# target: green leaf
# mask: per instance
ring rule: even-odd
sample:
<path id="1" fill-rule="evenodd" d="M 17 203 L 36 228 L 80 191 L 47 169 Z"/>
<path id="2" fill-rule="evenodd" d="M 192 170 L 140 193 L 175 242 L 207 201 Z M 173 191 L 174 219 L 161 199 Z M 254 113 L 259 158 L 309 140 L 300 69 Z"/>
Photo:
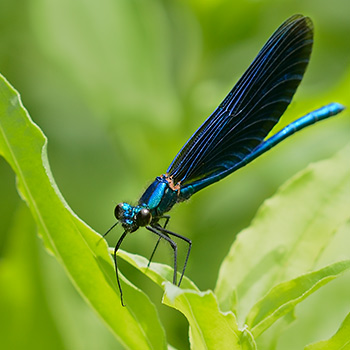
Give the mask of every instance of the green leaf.
<path id="1" fill-rule="evenodd" d="M 184 290 L 179 288 L 168 282 L 165 285 L 165 293 L 163 301 L 166 305 L 173 307 L 183 313 L 186 317 L 190 325 L 190 340 L 192 349 L 256 349 L 254 339 L 248 330 L 239 331 L 235 317 L 232 312 L 226 312 L 224 313 L 219 310 L 218 303 L 215 296 L 212 291 L 200 292 L 192 290 Z"/>
<path id="2" fill-rule="evenodd" d="M 244 349 L 249 350 L 256 349 L 256 345 L 253 337 L 251 333 L 248 329 L 239 330 L 234 314 L 231 312 L 220 312 L 216 298 L 212 291 L 200 292 L 193 282 L 185 276 L 181 285 L 181 289 L 169 282 L 173 276 L 173 269 L 169 266 L 157 263 L 152 263 L 147 269 L 148 260 L 143 257 L 122 251 L 117 254 L 123 259 L 142 272 L 164 289 L 163 303 L 178 310 L 184 314 L 190 325 L 190 340 L 192 349 Z"/>
<path id="3" fill-rule="evenodd" d="M 341 325 L 338 331 L 329 340 L 325 340 L 306 346 L 305 350 L 350 350 L 350 312 Z"/>
<path id="4" fill-rule="evenodd" d="M 272 288 L 282 282 L 290 280 L 321 267 L 322 255 L 327 246 L 331 243 L 338 228 L 350 219 L 350 146 L 348 146 L 330 159 L 313 164 L 282 186 L 276 195 L 265 202 L 258 212 L 251 226 L 238 235 L 221 267 L 218 282 L 215 290 L 222 310 L 236 310 L 239 321 L 243 322 L 251 307 L 259 300 Z M 340 260 L 336 250 L 327 263 L 333 263 Z"/>
<path id="5" fill-rule="evenodd" d="M 123 283 L 127 307 L 122 307 L 115 279 L 114 267 L 105 242 L 101 237 L 80 220 L 76 216 L 62 198 L 51 174 L 47 158 L 46 148 L 47 140 L 39 128 L 32 121 L 23 106 L 18 94 L 3 77 L 0 77 L 0 152 L 13 169 L 17 176 L 17 185 L 22 198 L 26 201 L 37 224 L 39 233 L 42 237 L 45 245 L 64 266 L 73 283 L 85 299 L 96 311 L 119 340 L 125 348 L 160 349 L 166 348 L 164 332 L 158 318 L 157 312 L 147 296 L 129 283 Z"/>
<path id="6" fill-rule="evenodd" d="M 306 274 L 292 280 L 278 284 L 262 299 L 258 303 L 254 305 L 247 317 L 246 323 L 254 336 L 256 338 L 280 318 L 287 314 L 299 303 L 322 286 L 334 279 L 350 268 L 350 260 L 336 263 L 317 271 Z"/>
<path id="7" fill-rule="evenodd" d="M 286 315 L 279 319 L 279 321 L 277 322 L 257 339 L 257 345 L 259 349 L 265 349 L 274 350 L 282 348 L 279 343 L 279 336 L 283 334 L 286 331 L 288 331 L 291 324 L 296 320 L 295 313 L 294 309 Z"/>

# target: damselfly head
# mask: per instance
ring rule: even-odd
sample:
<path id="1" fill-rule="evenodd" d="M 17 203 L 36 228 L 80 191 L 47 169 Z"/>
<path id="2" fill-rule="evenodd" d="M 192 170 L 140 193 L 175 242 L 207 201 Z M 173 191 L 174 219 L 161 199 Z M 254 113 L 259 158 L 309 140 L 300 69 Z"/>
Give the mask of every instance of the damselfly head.
<path id="1" fill-rule="evenodd" d="M 120 203 L 115 207 L 115 211 L 114 213 L 116 218 L 122 225 L 125 230 L 129 232 L 132 232 L 136 230 L 140 227 L 144 227 L 151 223 L 152 219 L 152 215 L 149 209 L 143 206 L 133 206 L 127 203 Z"/>

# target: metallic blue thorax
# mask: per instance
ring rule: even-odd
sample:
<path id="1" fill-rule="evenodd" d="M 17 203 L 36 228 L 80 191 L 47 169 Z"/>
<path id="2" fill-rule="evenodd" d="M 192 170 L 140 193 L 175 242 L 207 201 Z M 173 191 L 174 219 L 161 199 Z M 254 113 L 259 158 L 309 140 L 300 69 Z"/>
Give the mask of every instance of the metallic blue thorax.
<path id="1" fill-rule="evenodd" d="M 172 188 L 171 181 L 166 175 L 162 175 L 157 177 L 151 185 L 149 186 L 141 197 L 138 203 L 139 206 L 146 207 L 151 211 L 153 217 L 156 218 L 162 216 L 166 212 L 167 212 L 175 205 L 178 200 L 179 190 Z"/>
<path id="2" fill-rule="evenodd" d="M 163 175 L 156 178 L 152 184 L 148 187 L 140 199 L 137 206 L 134 206 L 127 203 L 121 203 L 121 213 L 119 213 L 120 217 L 117 218 L 121 223 L 124 229 L 128 232 L 135 232 L 139 227 L 136 221 L 137 214 L 143 209 L 148 209 L 152 216 L 152 222 L 153 224 L 157 223 L 160 218 L 174 206 L 179 199 L 179 195 L 180 191 L 179 188 L 174 188 L 173 184 L 170 178 L 165 175 Z"/>

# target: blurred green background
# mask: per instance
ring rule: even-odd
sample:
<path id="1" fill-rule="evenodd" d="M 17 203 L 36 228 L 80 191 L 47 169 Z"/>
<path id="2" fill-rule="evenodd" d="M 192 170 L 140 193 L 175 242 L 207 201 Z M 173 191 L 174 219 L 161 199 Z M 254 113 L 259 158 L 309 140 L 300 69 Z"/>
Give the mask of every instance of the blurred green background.
<path id="1" fill-rule="evenodd" d="M 231 1 L 101 0 L 0 0 L 0 71 L 21 94 L 23 102 L 33 119 L 48 137 L 48 154 L 53 174 L 66 201 L 79 216 L 98 232 L 103 233 L 114 223 L 113 209 L 119 201 L 135 202 L 155 176 L 162 174 L 185 141 L 225 96 L 275 29 L 292 14 L 299 13 L 312 17 L 315 27 L 315 44 L 310 66 L 292 105 L 282 120 L 281 126 L 311 110 L 334 100 L 350 107 L 350 4 L 348 0 Z M 81 298 L 54 259 L 47 254 L 35 232 L 35 225 L 16 191 L 14 174 L 5 161 L 0 159 L 0 340 L 3 349 L 119 349 L 118 343 Z M 350 120 L 348 112 L 338 117 L 303 131 L 239 172 L 198 194 L 187 203 L 173 209 L 169 228 L 192 239 L 193 249 L 186 274 L 202 289 L 214 288 L 219 266 L 238 232 L 249 224 L 259 206 L 287 179 L 310 163 L 332 155 L 350 140 Z M 160 291 L 136 271 L 124 264 L 121 268 L 124 274 L 148 293 L 157 305 L 170 343 L 180 349 L 188 348 L 186 319 L 176 312 L 162 305 Z M 155 239 L 147 230 L 139 230 L 125 241 L 122 248 L 146 256 L 150 255 Z M 157 253 L 155 260 L 171 263 L 171 249 L 163 244 Z M 114 245 L 121 232 L 117 228 L 108 238 L 110 245 Z"/>

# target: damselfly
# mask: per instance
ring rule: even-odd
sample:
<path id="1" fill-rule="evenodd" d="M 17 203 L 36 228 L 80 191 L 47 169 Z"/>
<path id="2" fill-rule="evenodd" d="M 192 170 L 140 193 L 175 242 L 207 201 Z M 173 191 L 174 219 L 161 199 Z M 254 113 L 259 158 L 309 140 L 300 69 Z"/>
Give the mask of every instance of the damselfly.
<path id="1" fill-rule="evenodd" d="M 165 174 L 158 176 L 143 194 L 135 206 L 125 203 L 118 204 L 115 209 L 116 223 L 106 232 L 104 236 L 120 222 L 124 230 L 114 249 L 114 258 L 117 281 L 121 296 L 121 302 L 124 306 L 122 290 L 118 273 L 117 252 L 126 235 L 135 231 L 140 227 L 144 227 L 159 237 L 149 261 L 151 261 L 161 239 L 169 243 L 174 253 L 174 263 L 173 283 L 179 286 L 184 274 L 192 245 L 191 240 L 166 228 L 170 218 L 166 213 L 177 203 L 184 201 L 200 190 L 222 179 L 247 164 L 297 131 L 318 121 L 336 115 L 345 108 L 337 103 L 331 103 L 296 120 L 271 137 L 265 140 L 271 129 L 275 126 L 290 103 L 302 79 L 310 58 L 313 42 L 313 26 L 310 19 L 301 15 L 294 15 L 285 21 L 270 38 L 249 67 L 223 101 L 183 146 L 170 165 Z M 177 245 L 172 237 L 179 238 L 188 244 L 187 253 L 180 277 L 177 283 Z M 159 224 L 161 219 L 165 220 L 163 225 Z"/>

